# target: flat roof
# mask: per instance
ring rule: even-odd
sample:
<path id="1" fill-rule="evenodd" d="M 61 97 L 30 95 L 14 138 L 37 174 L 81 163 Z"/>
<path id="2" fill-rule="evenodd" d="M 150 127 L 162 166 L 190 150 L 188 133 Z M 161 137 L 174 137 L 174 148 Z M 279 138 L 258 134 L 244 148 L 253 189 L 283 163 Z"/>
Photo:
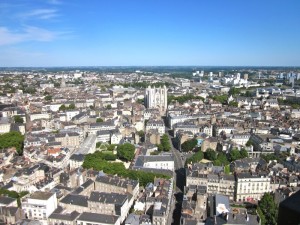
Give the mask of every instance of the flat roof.
<path id="1" fill-rule="evenodd" d="M 43 200 L 47 200 L 55 194 L 55 193 L 50 192 L 46 192 L 36 191 L 38 192 L 33 192 L 35 193 L 31 194 L 30 198 L 33 199 Z"/>

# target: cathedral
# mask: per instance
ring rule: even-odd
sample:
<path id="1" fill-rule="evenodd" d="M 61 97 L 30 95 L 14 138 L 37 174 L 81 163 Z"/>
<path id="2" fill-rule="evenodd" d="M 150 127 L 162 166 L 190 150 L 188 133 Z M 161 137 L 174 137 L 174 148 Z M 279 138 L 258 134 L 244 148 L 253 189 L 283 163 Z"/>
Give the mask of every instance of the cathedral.
<path id="1" fill-rule="evenodd" d="M 160 111 L 161 115 L 163 115 L 166 113 L 167 107 L 167 89 L 165 85 L 163 87 L 157 88 L 148 86 L 145 91 L 145 106 L 148 108 L 158 108 Z"/>

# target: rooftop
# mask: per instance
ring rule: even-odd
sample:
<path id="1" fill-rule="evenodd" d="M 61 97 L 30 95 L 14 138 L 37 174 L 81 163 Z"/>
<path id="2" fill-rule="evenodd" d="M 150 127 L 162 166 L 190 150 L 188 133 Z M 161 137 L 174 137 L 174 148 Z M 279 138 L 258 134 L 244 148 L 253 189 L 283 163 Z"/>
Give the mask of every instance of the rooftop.
<path id="1" fill-rule="evenodd" d="M 46 192 L 36 191 L 38 192 L 33 192 L 35 193 L 31 194 L 30 198 L 32 199 L 43 200 L 47 200 L 55 194 L 55 193 L 50 192 Z"/>

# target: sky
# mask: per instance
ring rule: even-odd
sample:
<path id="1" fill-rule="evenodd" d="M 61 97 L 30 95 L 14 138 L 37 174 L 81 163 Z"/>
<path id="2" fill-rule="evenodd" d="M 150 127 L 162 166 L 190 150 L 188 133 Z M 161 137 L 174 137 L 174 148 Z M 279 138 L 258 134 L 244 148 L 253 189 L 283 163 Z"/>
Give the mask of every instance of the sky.
<path id="1" fill-rule="evenodd" d="M 300 66 L 300 0 L 294 0 L 201 0 L 72 0 L 0 0 L 0 67 L 7 67 L 25 66 L 30 67 L 76 66 L 246 66 Z"/>

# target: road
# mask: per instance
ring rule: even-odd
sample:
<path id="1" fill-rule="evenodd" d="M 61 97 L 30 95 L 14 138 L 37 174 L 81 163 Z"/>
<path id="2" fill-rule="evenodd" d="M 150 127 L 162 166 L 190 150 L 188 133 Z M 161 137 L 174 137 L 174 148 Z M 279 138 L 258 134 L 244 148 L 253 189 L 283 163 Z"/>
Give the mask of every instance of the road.
<path id="1" fill-rule="evenodd" d="M 181 157 L 181 153 L 175 148 L 173 144 L 171 135 L 167 132 L 171 146 L 171 151 L 174 156 L 174 165 L 175 169 L 173 177 L 174 179 L 174 198 L 172 198 L 171 206 L 167 224 L 170 225 L 179 225 L 180 223 L 181 208 L 183 195 L 183 191 L 185 183 L 185 175 L 184 162 Z"/>

